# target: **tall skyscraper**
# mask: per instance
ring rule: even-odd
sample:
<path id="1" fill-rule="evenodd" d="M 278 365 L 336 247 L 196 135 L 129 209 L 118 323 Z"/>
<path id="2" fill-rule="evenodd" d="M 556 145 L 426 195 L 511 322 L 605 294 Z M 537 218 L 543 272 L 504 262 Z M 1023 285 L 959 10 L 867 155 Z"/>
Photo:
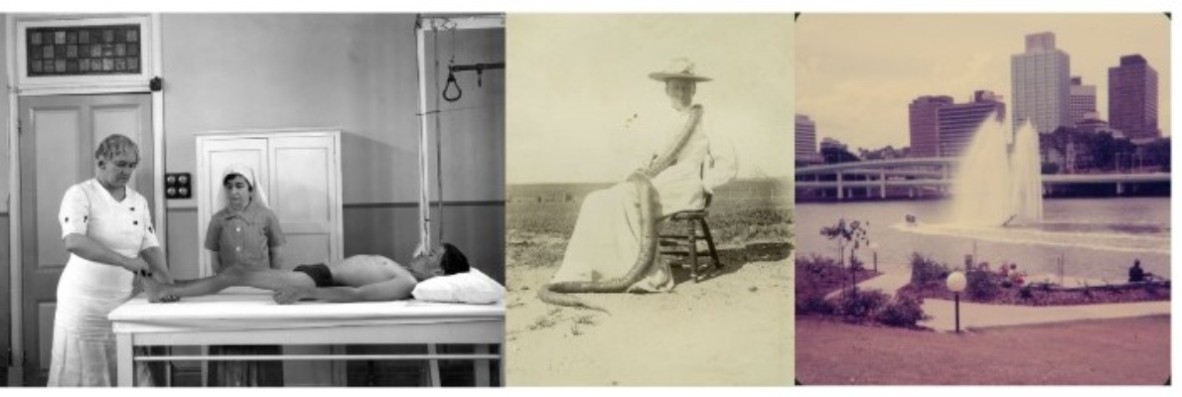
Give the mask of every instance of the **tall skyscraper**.
<path id="1" fill-rule="evenodd" d="M 1069 106 L 1069 118 L 1071 126 L 1077 126 L 1084 122 L 1087 114 L 1096 112 L 1096 86 L 1092 85 L 1083 85 L 1081 77 L 1077 76 L 1072 76 L 1071 80 Z"/>
<path id="2" fill-rule="evenodd" d="M 1161 132 L 1158 128 L 1158 117 L 1157 100 L 1158 94 L 1157 73 L 1140 54 L 1121 56 L 1119 66 L 1109 68 L 1108 77 L 1109 122 L 1111 127 L 1121 131 L 1131 139 L 1161 137 Z"/>
<path id="3" fill-rule="evenodd" d="M 953 98 L 949 96 L 921 96 L 912 101 L 909 107 L 910 147 L 909 157 L 937 157 L 939 153 L 939 141 L 937 111 L 941 108 L 953 104 Z"/>
<path id="4" fill-rule="evenodd" d="M 1060 126 L 1070 125 L 1068 100 L 1070 96 L 1069 65 L 1070 59 L 1067 53 L 1055 47 L 1055 35 L 1049 32 L 1026 35 L 1026 49 L 1024 53 L 1011 55 L 1011 70 L 1013 105 L 1012 125 L 1016 128 L 1022 123 L 1029 119 L 1040 133 L 1050 133 Z"/>
<path id="5" fill-rule="evenodd" d="M 797 162 L 802 162 L 806 163 L 819 162 L 819 157 L 817 149 L 816 134 L 816 124 L 807 115 L 799 114 L 795 114 L 795 157 Z"/>
<path id="6" fill-rule="evenodd" d="M 974 92 L 971 102 L 944 106 L 937 110 L 939 145 L 939 157 L 956 157 L 962 155 L 975 136 L 976 132 L 983 122 L 1000 122 L 1005 120 L 1005 106 L 1001 97 L 990 91 L 980 90 Z M 993 114 L 994 119 L 987 119 Z"/>

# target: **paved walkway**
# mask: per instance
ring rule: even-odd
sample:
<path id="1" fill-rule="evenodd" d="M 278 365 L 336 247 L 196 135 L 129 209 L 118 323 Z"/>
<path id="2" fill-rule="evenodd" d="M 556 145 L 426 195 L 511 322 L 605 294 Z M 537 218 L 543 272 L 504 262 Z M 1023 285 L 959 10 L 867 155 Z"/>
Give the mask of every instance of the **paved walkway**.
<path id="1" fill-rule="evenodd" d="M 960 304 L 962 330 L 977 328 L 1040 324 L 1087 320 L 1123 318 L 1170 314 L 1170 302 L 1164 301 L 1065 306 L 1031 306 L 967 303 L 962 300 Z M 922 305 L 923 312 L 932 318 L 922 321 L 918 324 L 942 332 L 955 332 L 955 313 L 954 302 L 950 300 L 927 298 Z M 878 289 L 893 297 L 896 291 L 910 282 L 910 272 L 896 270 L 859 283 L 858 287 L 865 290 Z M 1068 286 L 1087 285 L 1103 285 L 1104 281 L 1066 277 L 1063 283 Z M 828 294 L 827 299 L 836 297 L 841 290 Z M 1051 279 L 1049 275 L 1037 279 Z"/>
<path id="2" fill-rule="evenodd" d="M 864 290 L 878 289 L 890 296 L 893 297 L 896 291 L 910 282 L 910 272 L 895 271 L 893 272 L 886 272 L 876 277 L 858 283 L 858 288 Z M 842 288 L 827 294 L 826 299 L 836 298 L 841 293 Z"/>
<path id="3" fill-rule="evenodd" d="M 960 306 L 960 321 L 962 330 L 977 328 L 1041 324 L 1085 320 L 1122 318 L 1170 314 L 1170 302 L 1164 301 L 1065 306 L 1029 306 L 968 303 L 961 301 Z M 922 305 L 923 312 L 932 318 L 920 322 L 919 325 L 943 332 L 953 332 L 955 328 L 955 313 L 954 302 L 950 300 L 927 298 Z"/>

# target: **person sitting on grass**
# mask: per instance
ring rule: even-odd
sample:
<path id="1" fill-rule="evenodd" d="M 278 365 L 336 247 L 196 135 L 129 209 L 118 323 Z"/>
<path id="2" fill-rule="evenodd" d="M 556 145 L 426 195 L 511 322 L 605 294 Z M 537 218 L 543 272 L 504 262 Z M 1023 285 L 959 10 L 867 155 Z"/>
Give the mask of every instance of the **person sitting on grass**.
<path id="1" fill-rule="evenodd" d="M 1017 269 L 1017 264 L 1012 262 L 1009 266 L 1009 279 L 1014 286 L 1021 286 L 1025 283 L 1026 272 L 1019 272 Z"/>
<path id="2" fill-rule="evenodd" d="M 1139 259 L 1135 259 L 1133 266 L 1129 269 L 1128 274 L 1128 281 L 1129 283 L 1153 281 L 1155 276 L 1152 274 L 1144 271 L 1140 264 Z"/>
<path id="3" fill-rule="evenodd" d="M 1135 260 L 1133 265 L 1128 271 L 1128 282 L 1132 283 L 1137 282 L 1141 282 L 1145 281 L 1145 271 L 1141 268 L 1139 260 Z"/>
<path id="4" fill-rule="evenodd" d="M 305 299 L 334 302 L 389 301 L 409 299 L 414 288 L 418 283 L 437 276 L 468 272 L 470 268 L 466 257 L 458 248 L 449 243 L 443 243 L 442 248 L 412 259 L 409 265 L 404 266 L 382 256 L 370 255 L 356 255 L 330 264 L 300 265 L 290 271 L 267 269 L 256 270 L 239 267 L 231 267 L 212 277 L 172 284 L 161 284 L 147 278 L 140 278 L 151 303 L 174 301 L 178 297 L 189 297 L 213 294 L 231 286 L 247 286 L 274 291 L 273 298 L 278 304 L 288 304 Z"/>

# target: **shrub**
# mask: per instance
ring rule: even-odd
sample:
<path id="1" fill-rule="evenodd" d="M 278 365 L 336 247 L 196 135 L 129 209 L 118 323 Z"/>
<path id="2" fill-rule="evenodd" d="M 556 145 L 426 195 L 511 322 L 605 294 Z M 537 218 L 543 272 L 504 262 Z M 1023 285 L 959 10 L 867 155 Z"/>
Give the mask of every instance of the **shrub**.
<path id="1" fill-rule="evenodd" d="M 907 296 L 896 296 L 879 311 L 875 317 L 877 321 L 887 325 L 899 327 L 916 327 L 918 322 L 927 318 L 923 312 L 921 306 L 921 300 Z"/>
<path id="2" fill-rule="evenodd" d="M 851 256 L 850 261 L 850 267 L 851 271 L 856 272 L 860 272 L 864 270 L 864 262 L 855 256 Z"/>
<path id="3" fill-rule="evenodd" d="M 988 271 L 977 269 L 966 271 L 966 294 L 970 299 L 980 301 L 987 301 L 995 297 L 1000 293 L 1001 283 L 1000 277 L 996 277 L 996 274 Z"/>
<path id="4" fill-rule="evenodd" d="M 836 307 L 833 302 L 826 300 L 823 295 L 817 294 L 812 294 L 798 299 L 796 303 L 796 315 L 808 314 L 831 315 L 835 313 Z"/>
<path id="5" fill-rule="evenodd" d="M 796 279 L 795 284 L 796 314 L 814 314 L 831 315 L 836 311 L 833 303 L 825 301 L 824 297 L 831 291 L 839 289 L 841 285 L 848 283 L 848 273 L 833 259 L 814 255 L 809 257 L 797 258 L 795 262 Z"/>
<path id="6" fill-rule="evenodd" d="M 912 267 L 911 282 L 914 286 L 920 287 L 944 282 L 949 273 L 948 267 L 930 258 L 925 257 L 918 253 L 913 253 L 911 263 Z"/>
<path id="7" fill-rule="evenodd" d="M 1028 285 L 1023 287 L 1019 290 L 1019 296 L 1024 299 L 1032 299 L 1033 297 L 1033 293 L 1032 288 Z"/>
<path id="8" fill-rule="evenodd" d="M 837 308 L 838 314 L 845 316 L 847 320 L 858 321 L 871 317 L 873 313 L 883 305 L 889 298 L 886 294 L 878 290 L 868 290 L 858 291 L 852 288 L 843 290 L 838 299 Z"/>

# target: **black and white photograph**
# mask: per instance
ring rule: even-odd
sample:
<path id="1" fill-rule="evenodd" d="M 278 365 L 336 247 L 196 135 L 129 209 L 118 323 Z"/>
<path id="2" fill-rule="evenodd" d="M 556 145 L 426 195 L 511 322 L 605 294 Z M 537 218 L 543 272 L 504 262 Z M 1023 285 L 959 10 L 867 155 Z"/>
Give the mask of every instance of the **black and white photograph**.
<path id="1" fill-rule="evenodd" d="M 506 354 L 509 385 L 627 386 L 754 385 L 788 385 L 792 383 L 791 247 L 791 173 L 793 94 L 793 36 L 792 15 L 509 15 L 506 49 L 514 66 L 508 70 L 506 247 L 508 279 Z"/>
<path id="2" fill-rule="evenodd" d="M 0 378 L 9 386 L 228 386 L 232 387 L 383 386 L 503 386 L 504 285 L 505 21 L 504 14 L 282 13 L 220 13 L 32 14 L 10 13 L 1 15 L 6 93 L 1 99 L 0 192 L 0 246 L 2 261 L 0 307 Z"/>

